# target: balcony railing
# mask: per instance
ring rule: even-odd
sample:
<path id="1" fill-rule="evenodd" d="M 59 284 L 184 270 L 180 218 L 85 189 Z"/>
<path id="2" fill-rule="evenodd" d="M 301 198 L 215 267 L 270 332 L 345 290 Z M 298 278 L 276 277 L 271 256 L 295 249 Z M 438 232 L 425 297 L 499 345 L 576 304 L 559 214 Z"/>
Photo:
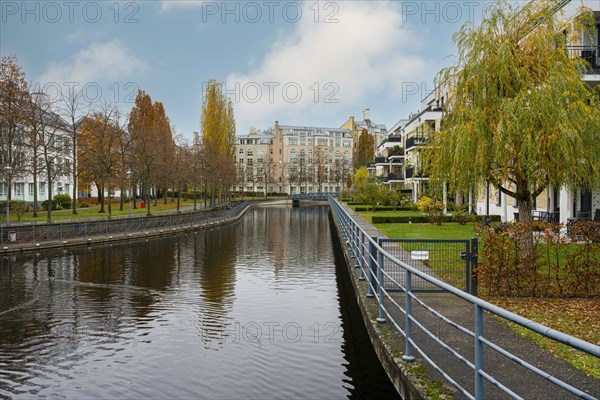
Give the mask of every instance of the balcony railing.
<path id="1" fill-rule="evenodd" d="M 424 144 L 427 142 L 427 138 L 425 137 L 416 137 L 412 136 L 414 137 L 409 137 L 406 142 L 406 148 L 407 150 L 418 145 Z"/>
<path id="2" fill-rule="evenodd" d="M 589 65 L 587 69 L 586 73 L 591 74 L 600 74 L 600 46 L 567 46 L 567 50 L 572 58 L 579 57 L 586 61 Z"/>
<path id="3" fill-rule="evenodd" d="M 387 163 L 386 157 L 376 157 L 375 160 L 375 164 Z"/>
<path id="4" fill-rule="evenodd" d="M 424 173 L 420 171 L 415 171 L 415 167 L 407 167 L 405 173 L 406 179 L 415 178 L 429 178 L 429 174 L 428 173 Z"/>

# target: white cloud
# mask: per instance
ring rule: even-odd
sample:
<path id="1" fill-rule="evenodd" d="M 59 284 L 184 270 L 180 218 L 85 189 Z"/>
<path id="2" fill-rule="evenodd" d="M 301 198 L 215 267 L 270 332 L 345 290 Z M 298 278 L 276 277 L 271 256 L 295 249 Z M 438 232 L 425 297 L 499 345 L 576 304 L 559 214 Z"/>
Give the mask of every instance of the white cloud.
<path id="1" fill-rule="evenodd" d="M 214 1 L 198 0 L 162 0 L 160 4 L 160 11 L 165 11 L 176 8 L 190 8 L 201 7 L 203 3 L 215 3 Z"/>
<path id="2" fill-rule="evenodd" d="M 228 75 L 225 88 L 230 92 L 240 88 L 235 108 L 240 134 L 251 125 L 262 127 L 271 126 L 274 120 L 289 124 L 302 123 L 310 124 L 314 120 L 324 120 L 325 115 L 329 114 L 329 125 L 340 125 L 343 121 L 342 111 L 351 108 L 359 112 L 369 99 L 381 93 L 391 93 L 391 98 L 400 98 L 404 82 L 420 82 L 430 75 L 425 60 L 417 53 L 421 50 L 419 37 L 403 23 L 399 7 L 391 2 L 340 2 L 334 17 L 338 23 L 315 23 L 313 11 L 305 8 L 302 19 L 291 26 L 291 31 L 279 35 L 268 53 L 249 71 Z M 302 95 L 297 102 L 291 102 L 295 94 L 294 86 L 302 88 Z M 269 99 L 269 82 L 276 82 L 280 86 L 274 86 L 273 96 Z M 256 99 L 256 86 L 262 87 L 262 96 Z M 282 90 L 287 83 L 289 91 L 287 101 Z M 338 100 L 338 103 L 326 103 L 327 94 L 330 100 Z M 317 86 L 320 91 L 315 99 Z M 321 21 L 326 14 L 322 10 Z"/>
<path id="3" fill-rule="evenodd" d="M 124 45 L 118 39 L 103 43 L 93 43 L 66 60 L 51 63 L 38 81 L 42 84 L 53 82 L 59 83 L 66 82 L 77 82 L 81 84 L 92 82 L 114 82 L 140 75 L 140 72 L 147 68 L 146 64 L 140 60 Z"/>

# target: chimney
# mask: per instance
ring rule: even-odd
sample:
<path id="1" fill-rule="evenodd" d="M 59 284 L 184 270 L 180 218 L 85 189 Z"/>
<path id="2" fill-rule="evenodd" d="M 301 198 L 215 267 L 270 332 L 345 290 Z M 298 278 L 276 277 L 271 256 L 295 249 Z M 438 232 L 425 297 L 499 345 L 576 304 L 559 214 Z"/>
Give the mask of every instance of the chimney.
<path id="1" fill-rule="evenodd" d="M 368 108 L 363 111 L 363 120 L 370 120 L 370 109 Z"/>

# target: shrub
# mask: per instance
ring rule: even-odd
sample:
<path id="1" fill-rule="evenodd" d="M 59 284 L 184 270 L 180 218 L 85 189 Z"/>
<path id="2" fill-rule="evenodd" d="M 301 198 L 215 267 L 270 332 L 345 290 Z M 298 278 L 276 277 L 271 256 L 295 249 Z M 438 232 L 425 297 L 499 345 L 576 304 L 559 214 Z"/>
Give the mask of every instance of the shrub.
<path id="1" fill-rule="evenodd" d="M 66 209 L 70 208 L 72 204 L 72 200 L 69 194 L 58 194 L 53 197 L 53 200 L 63 208 Z"/>
<path id="2" fill-rule="evenodd" d="M 28 208 L 28 204 L 24 201 L 20 200 L 11 200 L 9 204 L 10 208 L 11 218 L 16 215 L 19 222 L 22 216 L 26 213 Z M 0 204 L 1 217 L 5 217 L 6 207 L 6 200 Z"/>
<path id="3" fill-rule="evenodd" d="M 475 216 L 472 215 L 465 210 L 461 208 L 457 208 L 452 214 L 452 218 L 454 222 L 458 222 L 459 224 L 464 225 L 469 222 L 471 222 L 475 220 Z"/>
<path id="4" fill-rule="evenodd" d="M 435 225 L 441 225 L 444 221 L 444 207 L 443 203 L 435 198 L 424 196 L 419 200 L 416 204 L 419 210 L 427 215 L 431 223 Z"/>
<path id="5" fill-rule="evenodd" d="M 563 225 L 537 222 L 533 224 L 519 223 L 503 224 L 500 229 L 487 226 L 480 226 L 479 233 L 481 241 L 478 274 L 479 286 L 483 295 L 502 296 L 587 297 L 600 295 L 600 224 L 580 220 L 570 228 L 570 237 L 558 234 Z M 531 248 L 524 248 L 523 244 L 527 241 L 535 227 L 539 232 L 535 236 Z"/>
<path id="6" fill-rule="evenodd" d="M 90 204 L 84 201 L 80 200 L 79 200 L 77 204 L 77 207 L 80 208 L 86 208 L 90 207 Z"/>
<path id="7" fill-rule="evenodd" d="M 51 203 L 52 205 L 52 210 L 57 210 L 60 208 L 60 204 L 58 201 L 54 200 L 53 199 Z M 48 210 L 48 206 L 49 202 L 50 201 L 46 200 L 41 203 L 44 210 Z"/>

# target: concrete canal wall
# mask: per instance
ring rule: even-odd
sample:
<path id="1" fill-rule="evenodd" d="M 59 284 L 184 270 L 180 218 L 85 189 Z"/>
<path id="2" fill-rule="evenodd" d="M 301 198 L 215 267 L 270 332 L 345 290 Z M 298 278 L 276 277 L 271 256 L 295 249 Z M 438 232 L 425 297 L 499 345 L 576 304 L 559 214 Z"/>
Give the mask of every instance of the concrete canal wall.
<path id="1" fill-rule="evenodd" d="M 360 279 L 360 269 L 355 267 L 356 261 L 352 256 L 338 226 L 334 218 L 332 218 L 337 237 L 347 265 L 347 273 L 351 281 L 362 316 L 376 354 L 394 386 L 404 400 L 444 399 L 452 397 L 444 392 L 448 389 L 441 389 L 441 383 L 430 381 L 425 372 L 425 368 L 416 362 L 408 363 L 403 361 L 401 357 L 404 351 L 404 339 L 396 330 L 390 322 L 382 324 L 377 322 L 378 310 L 377 302 L 372 298 L 367 298 L 368 286 L 366 281 Z M 350 213 L 356 221 L 363 222 L 361 227 L 372 236 L 376 236 L 380 238 L 388 238 L 379 231 L 343 204 L 344 209 Z"/>
<path id="2" fill-rule="evenodd" d="M 24 227 L 14 228 L 17 232 L 17 242 L 13 243 L 4 242 L 0 248 L 0 255 L 31 251 L 38 251 L 44 249 L 52 249 L 76 246 L 103 244 L 121 241 L 133 241 L 141 238 L 163 236 L 206 229 L 210 229 L 233 223 L 241 219 L 250 208 L 260 203 L 256 202 L 244 202 L 236 207 L 221 211 L 205 211 L 191 212 L 174 216 L 170 215 L 151 217 L 154 223 L 140 224 L 142 218 L 124 219 L 104 221 L 99 221 L 63 224 L 56 224 L 44 227 L 50 228 L 57 232 L 62 229 L 71 233 L 70 228 L 79 225 L 90 224 L 90 229 L 85 229 L 85 234 L 61 237 L 56 233 L 46 240 L 43 236 L 34 241 L 30 236 L 27 240 L 21 239 L 27 234 Z M 117 224 L 128 226 L 129 228 L 113 229 Z M 32 226 L 26 228 L 42 230 L 40 226 Z M 92 229 L 91 225 L 97 225 L 101 229 Z M 78 227 L 80 233 L 83 229 Z M 103 232 L 103 226 L 107 227 Z M 178 220 L 173 219 L 178 216 Z"/>

